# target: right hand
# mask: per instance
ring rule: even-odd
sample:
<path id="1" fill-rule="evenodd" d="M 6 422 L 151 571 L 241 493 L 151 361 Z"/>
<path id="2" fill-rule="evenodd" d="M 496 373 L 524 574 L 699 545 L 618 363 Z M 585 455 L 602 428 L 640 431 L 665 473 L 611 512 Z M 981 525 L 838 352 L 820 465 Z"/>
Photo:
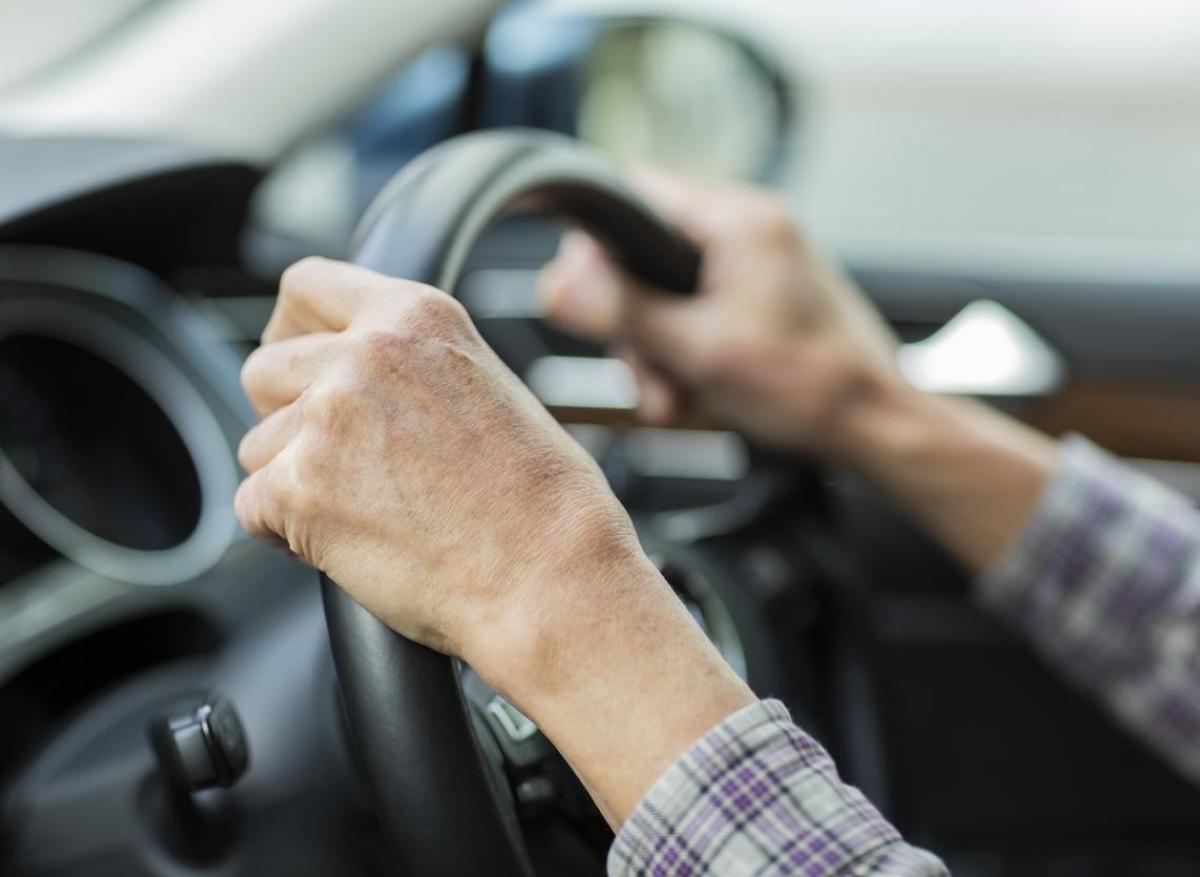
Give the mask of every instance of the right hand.
<path id="1" fill-rule="evenodd" d="M 642 174 L 634 181 L 641 193 L 704 252 L 699 294 L 685 298 L 649 289 L 623 274 L 591 239 L 576 231 L 568 235 L 557 258 L 544 271 L 538 288 L 548 316 L 566 329 L 611 343 L 633 369 L 641 389 L 640 417 L 653 425 L 669 425 L 696 413 L 714 417 L 768 447 L 838 457 L 840 425 L 847 409 L 863 399 L 903 384 L 893 364 L 895 341 L 881 319 L 850 281 L 823 260 L 801 234 L 783 202 L 765 191 L 738 185 L 700 185 L 657 174 Z"/>

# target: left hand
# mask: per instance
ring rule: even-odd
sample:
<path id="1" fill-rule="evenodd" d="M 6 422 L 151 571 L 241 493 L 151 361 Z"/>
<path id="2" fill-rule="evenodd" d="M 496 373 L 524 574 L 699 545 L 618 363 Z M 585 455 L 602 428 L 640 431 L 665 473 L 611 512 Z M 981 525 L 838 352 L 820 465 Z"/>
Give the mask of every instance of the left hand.
<path id="1" fill-rule="evenodd" d="M 325 573 L 395 631 L 433 648 L 462 658 L 533 718 L 581 775 L 615 822 L 626 815 L 659 773 L 700 734 L 754 697 L 725 664 L 641 549 L 632 526 L 597 467 L 481 339 L 460 305 L 441 291 L 328 260 L 307 259 L 287 270 L 261 346 L 245 363 L 242 383 L 264 421 L 245 435 L 238 457 L 249 474 L 235 498 L 238 516 L 249 533 L 277 540 Z"/>
<path id="2" fill-rule="evenodd" d="M 549 580 L 561 588 L 602 568 L 640 566 L 641 552 L 629 522 L 593 461 L 562 429 L 485 344 L 456 300 L 435 289 L 327 260 L 307 259 L 290 268 L 282 278 L 278 303 L 263 336 L 263 345 L 249 357 L 242 372 L 246 393 L 264 420 L 242 440 L 238 458 L 249 474 L 235 498 L 238 517 L 250 533 L 282 541 L 297 555 L 328 574 L 368 609 L 407 637 L 490 668 L 489 657 L 476 653 L 498 638 L 474 634 L 478 624 L 525 625 L 525 607 L 545 603 L 536 588 Z"/>

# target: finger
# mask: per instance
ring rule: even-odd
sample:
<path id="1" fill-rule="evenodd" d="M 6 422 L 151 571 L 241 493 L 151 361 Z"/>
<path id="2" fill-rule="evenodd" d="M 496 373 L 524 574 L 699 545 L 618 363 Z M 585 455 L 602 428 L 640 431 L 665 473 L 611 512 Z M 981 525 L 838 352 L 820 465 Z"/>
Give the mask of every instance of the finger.
<path id="1" fill-rule="evenodd" d="M 292 337 L 265 344 L 252 352 L 243 365 L 241 377 L 243 387 L 249 400 L 260 416 L 265 416 L 296 400 L 319 374 L 330 365 L 336 355 L 340 336 L 336 332 L 322 331 Z"/>
<path id="2" fill-rule="evenodd" d="M 625 285 L 629 282 L 603 254 L 599 246 L 582 232 L 570 232 L 565 235 L 558 256 L 539 276 L 538 293 L 544 314 L 553 322 L 573 333 L 597 340 L 605 340 L 611 337 L 618 327 Z"/>
<path id="3" fill-rule="evenodd" d="M 679 415 L 682 405 L 681 392 L 670 379 L 664 376 L 652 368 L 631 349 L 627 348 L 618 353 L 629 366 L 634 375 L 639 391 L 639 399 L 637 413 L 640 420 L 654 426 L 663 426 L 674 422 Z"/>
<path id="4" fill-rule="evenodd" d="M 269 483 L 270 468 L 263 468 L 254 472 L 242 481 L 235 495 L 235 513 L 241 525 L 250 536 L 278 542 L 281 538 L 275 525 L 273 514 L 274 503 Z"/>
<path id="5" fill-rule="evenodd" d="M 246 433 L 239 445 L 237 457 L 240 464 L 247 473 L 254 473 L 268 464 L 279 454 L 300 428 L 299 406 L 293 404 L 285 406 L 275 411 Z"/>
<path id="6" fill-rule="evenodd" d="M 316 257 L 309 257 L 292 264 L 281 276 L 278 296 L 275 308 L 262 335 L 264 344 L 312 332 L 329 330 L 338 331 L 348 326 L 355 314 L 378 293 L 383 276 L 362 267 L 343 262 Z"/>
<path id="7" fill-rule="evenodd" d="M 715 324 L 712 309 L 703 307 L 696 300 L 629 284 L 623 299 L 619 326 L 616 334 L 637 352 L 645 367 L 686 386 L 702 381 L 709 372 L 711 354 L 719 337 L 728 332 L 728 327 Z"/>

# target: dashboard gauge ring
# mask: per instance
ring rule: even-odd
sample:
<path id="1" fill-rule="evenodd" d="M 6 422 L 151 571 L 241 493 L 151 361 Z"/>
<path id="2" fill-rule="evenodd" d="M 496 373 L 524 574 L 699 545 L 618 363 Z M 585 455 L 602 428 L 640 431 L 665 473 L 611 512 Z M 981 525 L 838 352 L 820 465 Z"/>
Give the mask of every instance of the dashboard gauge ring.
<path id="1" fill-rule="evenodd" d="M 0 302 L 0 341 L 19 335 L 32 335 L 71 344 L 109 363 L 146 394 L 171 424 L 190 457 L 199 483 L 200 510 L 195 526 L 184 540 L 167 548 L 145 549 L 118 544 L 94 533 L 67 517 L 36 491 L 0 447 L 0 502 L 31 532 L 68 560 L 108 578 L 139 585 L 171 585 L 192 579 L 219 562 L 236 535 L 233 500 L 238 481 L 236 468 L 220 425 L 198 390 L 168 356 L 133 330 L 86 307 L 63 302 L 14 297 Z"/>

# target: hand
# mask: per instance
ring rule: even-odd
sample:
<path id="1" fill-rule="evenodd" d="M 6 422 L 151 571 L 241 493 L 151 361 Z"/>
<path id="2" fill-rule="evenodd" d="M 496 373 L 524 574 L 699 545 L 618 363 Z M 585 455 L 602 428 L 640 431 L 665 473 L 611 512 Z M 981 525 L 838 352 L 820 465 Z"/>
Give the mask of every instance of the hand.
<path id="1" fill-rule="evenodd" d="M 837 456 L 839 424 L 847 407 L 901 380 L 892 364 L 895 340 L 853 284 L 825 262 L 804 239 L 781 201 L 765 192 L 741 186 L 696 185 L 660 175 L 642 175 L 637 182 L 644 195 L 704 251 L 700 294 L 687 298 L 658 293 L 621 274 L 592 241 L 579 233 L 568 234 L 558 258 L 543 272 L 539 289 L 548 315 L 568 329 L 613 343 L 637 375 L 641 391 L 640 416 L 649 423 L 670 424 L 694 409 L 736 427 L 765 446 Z"/>
<path id="2" fill-rule="evenodd" d="M 1056 461 L 1054 445 L 1043 436 L 975 402 L 926 396 L 907 385 L 894 366 L 894 339 L 866 298 L 807 243 L 782 202 L 764 191 L 733 185 L 698 185 L 659 175 L 642 175 L 636 182 L 650 202 L 703 250 L 700 294 L 687 298 L 658 293 L 621 274 L 589 238 L 572 233 L 541 278 L 540 291 L 547 314 L 567 328 L 610 342 L 631 365 L 641 388 L 640 417 L 654 424 L 669 424 L 700 412 L 737 428 L 761 444 L 789 451 L 812 453 L 853 468 L 883 489 L 974 571 L 993 564 L 1026 521 Z"/>
<path id="3" fill-rule="evenodd" d="M 238 457 L 249 474 L 237 495 L 237 515 L 251 533 L 280 539 L 297 555 L 327 573 L 372 612 L 409 638 L 469 660 L 484 642 L 473 633 L 481 625 L 520 625 L 525 608 L 537 604 L 542 583 L 576 581 L 606 567 L 635 563 L 641 552 L 630 524 L 593 461 L 572 441 L 480 338 L 459 303 L 436 289 L 380 276 L 354 266 L 310 258 L 292 267 L 283 277 L 277 307 L 263 335 L 263 345 L 250 356 L 243 369 L 245 391 L 264 421 L 245 436 Z"/>
<path id="4" fill-rule="evenodd" d="M 660 772 L 701 733 L 754 697 L 726 666 L 641 550 L 631 525 L 596 466 L 484 343 L 457 302 L 435 289 L 327 260 L 308 259 L 287 270 L 261 346 L 245 363 L 242 383 L 264 421 L 245 435 L 238 457 L 249 474 L 236 495 L 237 515 L 249 533 L 278 541 L 324 572 L 389 626 L 411 639 L 464 659 L 533 718 L 575 767 L 615 821 L 628 812 Z"/>

